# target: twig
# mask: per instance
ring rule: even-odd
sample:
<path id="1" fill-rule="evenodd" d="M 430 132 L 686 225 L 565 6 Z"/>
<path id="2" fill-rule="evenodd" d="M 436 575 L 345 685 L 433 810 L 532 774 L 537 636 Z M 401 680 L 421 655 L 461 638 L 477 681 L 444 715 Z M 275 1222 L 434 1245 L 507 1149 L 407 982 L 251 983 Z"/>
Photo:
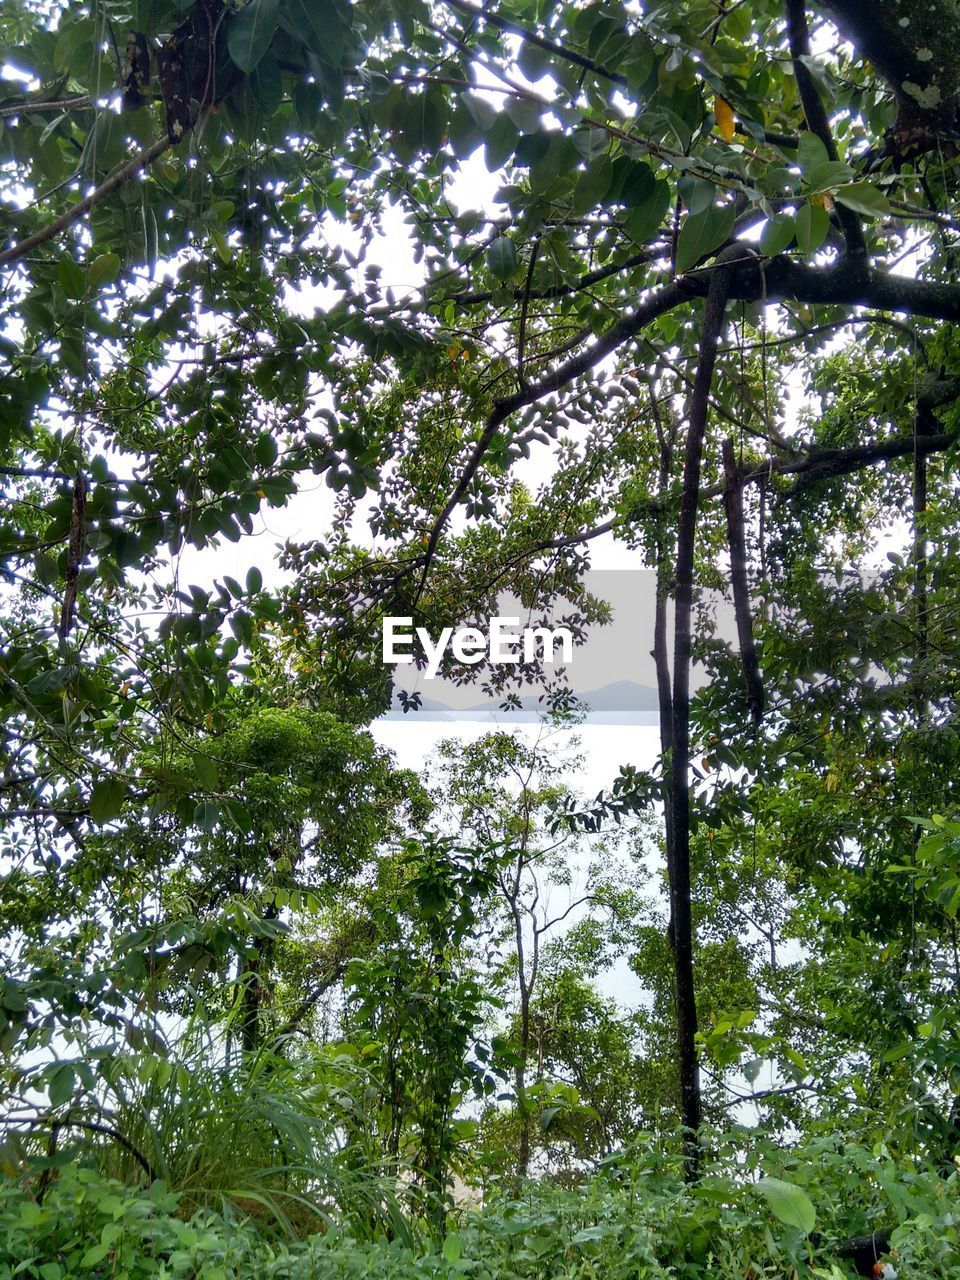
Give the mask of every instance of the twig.
<path id="1" fill-rule="evenodd" d="M 54 238 L 77 222 L 88 212 L 172 147 L 174 143 L 165 135 L 137 154 L 81 201 L 46 225 L 0 253 L 0 265 L 16 262 L 41 245 Z"/>
<path id="2" fill-rule="evenodd" d="M 523 370 L 524 362 L 524 350 L 528 309 L 530 298 L 530 290 L 540 246 L 540 239 L 539 235 L 535 238 L 532 246 L 522 302 L 518 338 L 517 371 L 518 384 L 522 392 L 526 387 L 526 383 Z"/>

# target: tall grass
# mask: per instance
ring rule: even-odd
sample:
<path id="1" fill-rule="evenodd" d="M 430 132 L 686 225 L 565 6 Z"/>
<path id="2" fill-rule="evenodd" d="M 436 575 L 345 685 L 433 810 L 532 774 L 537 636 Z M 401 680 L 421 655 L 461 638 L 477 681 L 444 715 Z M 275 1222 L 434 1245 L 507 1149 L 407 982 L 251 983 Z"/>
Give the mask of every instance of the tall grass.
<path id="1" fill-rule="evenodd" d="M 61 1147 L 79 1148 L 103 1175 L 134 1186 L 160 1180 L 180 1195 L 181 1213 L 208 1207 L 235 1217 L 249 1216 L 301 1237 L 336 1223 L 360 1240 L 385 1235 L 413 1243 L 412 1229 L 400 1207 L 394 1184 L 354 1150 L 345 1147 L 334 1098 L 343 1094 L 344 1080 L 332 1081 L 330 1058 L 314 1049 L 285 1043 L 265 1044 L 256 1054 L 231 1053 L 231 1020 L 210 1021 L 197 1012 L 177 1032 L 169 1049 L 154 1042 L 151 1050 L 123 1048 L 100 1056 L 101 1074 L 97 1089 L 71 1107 L 62 1130 Z"/>

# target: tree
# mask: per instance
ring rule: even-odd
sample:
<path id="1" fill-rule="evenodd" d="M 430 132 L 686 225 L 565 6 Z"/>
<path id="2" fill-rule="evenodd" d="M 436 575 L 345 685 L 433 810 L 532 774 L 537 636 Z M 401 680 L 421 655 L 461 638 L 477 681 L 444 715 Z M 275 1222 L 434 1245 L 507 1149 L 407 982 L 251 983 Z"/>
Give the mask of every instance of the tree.
<path id="1" fill-rule="evenodd" d="M 385 705 L 390 681 L 375 661 L 378 618 L 395 611 L 425 622 L 472 616 L 508 585 L 531 602 L 575 588 L 593 540 L 608 532 L 644 549 L 676 603 L 672 641 L 658 620 L 663 766 L 640 800 L 665 800 L 679 1065 L 688 1173 L 695 1178 L 701 1154 L 693 925 L 705 828 L 730 836 L 742 882 L 759 874 L 737 840 L 760 819 L 798 834 L 786 885 L 809 910 L 822 875 L 848 924 L 847 903 L 897 919 L 889 865 L 915 865 L 916 811 L 953 807 L 951 714 L 957 685 L 948 637 L 956 532 L 951 502 L 958 379 L 954 119 L 959 41 L 954 0 L 905 17 L 897 0 L 868 7 L 834 0 L 828 13 L 853 50 L 814 57 L 809 28 L 826 18 L 801 4 L 624 6 L 443 3 L 159 2 L 127 8 L 6 6 L 0 27 L 5 63 L 21 70 L 3 102 L 2 472 L 7 492 L 0 531 L 6 578 L 3 808 L 15 848 L 30 848 L 3 888 L 16 922 L 70 918 L 54 872 L 128 804 L 162 791 L 170 808 L 216 800 L 215 788 L 168 766 L 176 744 L 228 728 L 236 685 L 277 684 L 356 723 Z M 259 570 L 184 591 L 170 568 L 184 547 L 243 540 L 261 507 L 278 507 L 319 475 L 338 497 L 331 528 L 284 554 L 298 581 L 280 593 L 266 590 Z M 881 522 L 909 513 L 905 557 L 878 581 L 829 590 L 823 571 L 868 563 L 867 505 Z M 730 574 L 739 615 L 740 673 L 694 627 L 696 587 Z M 390 207 L 403 211 L 423 273 L 423 285 L 403 295 L 382 285 L 373 245 Z M 450 180 L 477 149 L 501 181 L 493 214 L 455 206 Z M 917 918 L 902 964 L 913 977 L 942 944 L 943 922 Z M 694 651 L 710 657 L 718 679 L 690 713 L 689 665 Z M 817 414 L 785 413 L 780 389 L 802 385 Z M 691 770 L 701 758 L 743 772 L 700 786 Z M 549 457 L 549 479 L 532 493 L 524 459 Z M 330 287 L 330 305 L 305 308 L 297 294 L 313 284 Z M 820 749 L 853 723 L 855 747 Z M 353 517 L 366 519 L 373 539 L 352 543 Z"/>
<path id="2" fill-rule="evenodd" d="M 383 1128 L 381 1157 L 391 1175 L 410 1169 L 430 1218 L 441 1228 L 449 1199 L 448 1184 L 457 1153 L 456 1108 L 466 1094 L 489 1095 L 497 1083 L 488 1068 L 490 1054 L 479 1035 L 488 999 L 470 949 L 481 927 L 477 908 L 490 892 L 493 870 L 482 850 L 454 846 L 449 839 L 433 838 L 421 846 L 410 841 L 399 859 L 399 882 L 393 895 L 375 915 L 380 943 L 374 955 L 355 958 L 346 976 L 352 1007 L 349 1025 L 352 1034 L 366 1040 L 364 1051 L 377 1054 Z"/>
<path id="3" fill-rule="evenodd" d="M 490 861 L 490 886 L 482 910 L 489 938 L 486 979 L 511 1014 L 507 1050 L 513 1069 L 513 1111 L 515 1177 L 527 1178 L 535 1145 L 534 1122 L 539 1110 L 542 1124 L 546 1062 L 543 1031 L 536 1028 L 548 995 L 540 989 L 549 978 L 549 954 L 580 917 L 580 930 L 593 935 L 594 972 L 602 968 L 602 956 L 631 934 L 639 903 L 634 881 L 639 877 L 627 859 L 642 853 L 645 831 L 638 826 L 596 831 L 593 839 L 563 828 L 556 819 L 576 802 L 564 778 L 577 771 L 582 761 L 575 755 L 557 753 L 560 724 L 544 726 L 531 744 L 503 731 L 485 735 L 470 744 L 452 740 L 441 745 L 442 768 L 436 781 L 437 820 L 470 835 Z"/>

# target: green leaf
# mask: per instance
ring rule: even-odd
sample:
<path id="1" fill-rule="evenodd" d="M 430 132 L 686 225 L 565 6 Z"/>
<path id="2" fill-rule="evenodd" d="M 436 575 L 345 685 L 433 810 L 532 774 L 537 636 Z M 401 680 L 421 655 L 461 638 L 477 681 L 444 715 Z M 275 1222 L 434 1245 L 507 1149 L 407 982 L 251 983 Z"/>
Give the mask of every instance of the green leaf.
<path id="1" fill-rule="evenodd" d="M 542 1109 L 539 1119 L 540 1127 L 542 1131 L 547 1131 L 558 1113 L 563 1109 L 561 1106 L 553 1106 Z"/>
<path id="2" fill-rule="evenodd" d="M 875 218 L 891 213 L 891 205 L 881 190 L 869 183 L 859 182 L 839 187 L 834 191 L 834 197 L 837 202 L 854 211 L 869 217 Z"/>
<path id="3" fill-rule="evenodd" d="M 713 184 L 702 179 L 686 175 L 680 178 L 678 182 L 678 192 L 690 216 L 702 213 L 713 204 L 716 192 Z"/>
<path id="4" fill-rule="evenodd" d="M 749 1084 L 754 1085 L 759 1076 L 765 1059 L 759 1057 L 755 1057 L 744 1062 L 743 1067 L 744 1074 Z"/>
<path id="5" fill-rule="evenodd" d="M 461 102 L 482 133 L 489 131 L 495 124 L 500 114 L 495 106 L 489 101 L 469 91 L 460 95 Z"/>
<path id="6" fill-rule="evenodd" d="M 818 165 L 805 176 L 808 187 L 815 191 L 824 191 L 831 190 L 840 184 L 847 182 L 854 177 L 854 169 L 840 161 L 829 161 L 821 165 Z"/>
<path id="7" fill-rule="evenodd" d="M 516 271 L 518 263 L 517 251 L 514 242 L 507 237 L 501 236 L 495 239 L 488 248 L 486 256 L 486 264 L 489 271 L 499 280 L 506 280 Z"/>
<path id="8" fill-rule="evenodd" d="M 142 213 L 144 246 L 144 260 L 152 275 L 158 256 L 159 229 L 155 212 L 150 206 L 144 205 Z"/>
<path id="9" fill-rule="evenodd" d="M 216 801 L 206 800 L 198 804 L 194 811 L 194 821 L 205 833 L 210 834 L 216 826 L 220 817 L 220 806 Z"/>
<path id="10" fill-rule="evenodd" d="M 504 165 L 516 149 L 520 136 L 516 127 L 506 114 L 498 115 L 492 127 L 485 135 L 484 152 L 484 163 L 489 172 L 496 172 Z"/>
<path id="11" fill-rule="evenodd" d="M 217 227 L 210 228 L 210 237 L 214 244 L 220 261 L 228 266 L 232 258 L 232 250 L 227 239 Z"/>
<path id="12" fill-rule="evenodd" d="M 776 1178 L 766 1177 L 756 1184 L 756 1190 L 766 1199 L 771 1211 L 777 1219 L 785 1225 L 797 1228 L 807 1234 L 813 1230 L 816 1218 L 814 1206 L 804 1191 L 793 1184 Z"/>
<path id="13" fill-rule="evenodd" d="M 75 1082 L 75 1072 L 72 1065 L 66 1063 L 58 1066 L 51 1074 L 48 1079 L 48 1092 L 51 1105 L 57 1107 L 69 1101 L 73 1095 Z"/>
<path id="14" fill-rule="evenodd" d="M 824 143 L 814 134 L 808 130 L 803 132 L 800 136 L 797 152 L 797 163 L 806 178 L 818 167 L 829 162 L 829 157 Z"/>
<path id="15" fill-rule="evenodd" d="M 582 214 L 593 208 L 602 201 L 609 191 L 613 175 L 612 165 L 608 157 L 602 156 L 587 167 L 578 177 L 573 200 L 573 208 L 576 213 Z"/>
<path id="16" fill-rule="evenodd" d="M 794 218 L 794 224 L 798 246 L 805 256 L 811 255 L 823 244 L 829 229 L 829 217 L 824 207 L 807 202 L 799 209 Z"/>
<path id="17" fill-rule="evenodd" d="M 224 805 L 224 817 L 245 834 L 253 830 L 253 821 L 247 810 L 234 800 L 233 802 Z"/>
<path id="18" fill-rule="evenodd" d="M 759 244 L 762 252 L 770 257 L 775 256 L 785 251 L 794 238 L 795 232 L 794 220 L 791 216 L 784 214 L 778 214 L 768 219 L 761 233 Z"/>
<path id="19" fill-rule="evenodd" d="M 79 300 L 84 296 L 86 285 L 85 275 L 80 266 L 71 258 L 62 258 L 58 264 L 58 276 L 61 286 L 68 298 Z"/>
<path id="20" fill-rule="evenodd" d="M 676 271 L 682 273 L 704 258 L 710 255 L 724 243 L 732 230 L 736 215 L 733 205 L 716 206 L 712 205 L 698 214 L 687 215 L 678 237 Z"/>
<path id="21" fill-rule="evenodd" d="M 255 594 L 261 591 L 263 587 L 263 578 L 262 573 L 258 567 L 252 566 L 248 571 L 246 577 L 246 589 L 248 594 Z"/>
<path id="22" fill-rule="evenodd" d="M 198 778 L 202 785 L 208 788 L 215 788 L 219 779 L 219 770 L 214 760 L 195 750 L 192 754 L 193 763 Z"/>
<path id="23" fill-rule="evenodd" d="M 240 70 L 248 74 L 254 70 L 271 45 L 278 22 L 279 12 L 279 0 L 253 0 L 229 18 L 227 23 L 226 42 L 231 59 Z"/>
<path id="24" fill-rule="evenodd" d="M 455 1232 L 447 1233 L 443 1243 L 442 1252 L 443 1259 L 450 1264 L 454 1264 L 458 1262 L 462 1255 L 462 1244 L 460 1235 Z"/>
<path id="25" fill-rule="evenodd" d="M 626 229 L 631 239 L 638 244 L 642 244 L 651 239 L 661 226 L 671 202 L 671 187 L 666 181 L 656 180 L 640 202 L 630 209 L 625 221 Z"/>
<path id="26" fill-rule="evenodd" d="M 261 434 L 254 447 L 254 452 L 257 462 L 264 467 L 269 467 L 275 462 L 278 455 L 278 445 L 272 433 L 268 431 Z"/>
<path id="27" fill-rule="evenodd" d="M 523 98 L 508 96 L 504 98 L 503 109 L 505 113 L 522 133 L 529 134 L 536 132 L 540 127 L 542 107 L 539 103 Z"/>
<path id="28" fill-rule="evenodd" d="M 101 255 L 94 259 L 87 268 L 87 285 L 92 289 L 96 289 L 102 284 L 111 282 L 116 279 L 120 269 L 121 263 L 120 257 L 116 253 L 110 252 Z"/>
<path id="29" fill-rule="evenodd" d="M 270 54 L 260 60 L 255 70 L 250 77 L 250 90 L 257 105 L 266 117 L 273 116 L 281 104 L 283 96 L 282 75 L 276 59 Z"/>
<path id="30" fill-rule="evenodd" d="M 652 195 L 656 184 L 656 178 L 649 165 L 642 161 L 637 161 L 631 165 L 622 182 L 620 193 L 620 198 L 625 207 L 632 209 L 642 206 L 648 202 Z"/>
<path id="31" fill-rule="evenodd" d="M 92 788 L 89 806 L 90 821 L 98 825 L 103 825 L 120 814 L 127 792 L 126 784 L 122 780 L 112 778 L 99 781 Z"/>
<path id="32" fill-rule="evenodd" d="M 803 1075 L 807 1074 L 808 1068 L 806 1061 L 796 1050 L 790 1047 L 786 1047 L 785 1051 L 785 1055 L 796 1071 Z"/>
<path id="33" fill-rule="evenodd" d="M 406 120 L 403 131 L 404 138 L 415 150 L 426 151 L 433 155 L 438 151 L 448 130 L 449 116 L 446 100 L 436 89 L 431 89 L 424 93 L 420 94 L 410 100 Z"/>
<path id="34" fill-rule="evenodd" d="M 610 1224 L 600 1224 L 583 1228 L 572 1237 L 571 1243 L 575 1245 L 599 1241 L 608 1237 L 613 1234 L 615 1229 Z"/>
<path id="35" fill-rule="evenodd" d="M 324 61 L 334 65 L 339 63 L 343 52 L 343 31 L 335 5 L 329 0 L 284 0 L 283 10 L 287 26 L 293 36 L 302 40 L 305 46 Z"/>
<path id="36" fill-rule="evenodd" d="M 100 1243 L 87 1249 L 80 1260 L 80 1264 L 81 1268 L 87 1268 L 95 1266 L 104 1260 L 110 1251 L 110 1246 L 106 1244 Z"/>

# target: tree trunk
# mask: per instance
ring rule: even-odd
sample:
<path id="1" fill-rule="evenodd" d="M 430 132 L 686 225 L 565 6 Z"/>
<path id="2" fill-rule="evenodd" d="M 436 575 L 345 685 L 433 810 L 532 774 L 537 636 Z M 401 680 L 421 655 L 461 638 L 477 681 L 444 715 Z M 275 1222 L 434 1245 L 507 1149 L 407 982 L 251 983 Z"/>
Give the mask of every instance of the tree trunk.
<path id="1" fill-rule="evenodd" d="M 960 0 L 822 0 L 822 7 L 828 17 L 895 92 L 899 106 L 899 116 L 895 130 L 905 144 L 921 147 L 933 147 L 938 139 L 956 135 L 960 114 Z"/>
<path id="2" fill-rule="evenodd" d="M 271 967 L 275 950 L 275 939 L 269 936 L 256 936 L 252 942 L 253 954 L 243 966 L 243 991 L 240 1041 L 245 1053 L 255 1053 L 261 1047 L 264 1037 L 264 1031 L 262 1011 L 267 998 Z M 266 921 L 276 921 L 279 916 L 279 911 L 274 902 L 264 908 L 262 919 Z"/>
<path id="3" fill-rule="evenodd" d="M 677 538 L 672 705 L 672 744 L 668 802 L 670 810 L 671 847 L 669 861 L 677 1006 L 677 1022 L 681 1117 L 685 1154 L 685 1170 L 688 1181 L 695 1181 L 699 1175 L 702 1153 L 699 1134 L 702 1108 L 696 1038 L 698 1025 L 694 983 L 693 952 L 692 889 L 690 858 L 689 717 L 694 555 L 703 445 L 708 417 L 709 395 L 729 289 L 730 269 L 744 252 L 742 246 L 733 246 L 719 255 L 713 271 L 704 313 L 698 363 L 690 401 Z"/>
<path id="4" fill-rule="evenodd" d="M 530 1155 L 530 1120 L 526 1092 L 526 1078 L 530 1037 L 530 985 L 527 980 L 525 970 L 525 952 L 522 928 L 522 918 L 516 910 L 514 916 L 519 978 L 520 1026 L 518 1059 L 515 1071 L 515 1089 L 520 1127 L 518 1138 L 517 1163 L 517 1178 L 522 1179 L 528 1175 Z"/>

